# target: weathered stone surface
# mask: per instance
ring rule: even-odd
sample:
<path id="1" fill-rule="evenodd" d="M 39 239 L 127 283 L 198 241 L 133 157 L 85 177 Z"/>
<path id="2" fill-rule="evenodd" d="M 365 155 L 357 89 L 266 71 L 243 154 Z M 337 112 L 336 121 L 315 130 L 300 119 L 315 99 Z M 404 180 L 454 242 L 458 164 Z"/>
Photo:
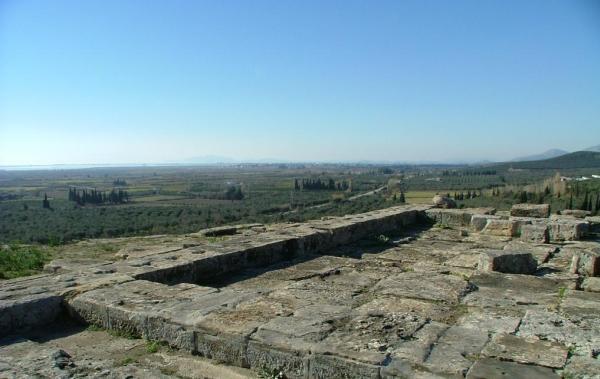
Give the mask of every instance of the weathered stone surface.
<path id="1" fill-rule="evenodd" d="M 574 354 L 593 358 L 595 349 L 596 350 L 600 343 L 600 331 L 597 327 L 598 319 L 592 318 L 579 318 L 575 317 L 572 321 L 567 317 L 554 312 L 550 312 L 545 310 L 528 310 L 524 316 L 518 332 L 518 336 L 539 338 L 539 339 L 557 342 L 571 349 Z"/>
<path id="2" fill-rule="evenodd" d="M 467 374 L 466 379 L 486 379 L 495 378 L 518 379 L 559 379 L 561 376 L 555 373 L 552 369 L 544 367 L 527 365 L 512 362 L 508 362 L 487 358 L 478 361 L 473 365 Z"/>
<path id="3" fill-rule="evenodd" d="M 494 271 L 506 273 L 523 274 L 533 274 L 537 269 L 537 263 L 530 252 L 519 252 L 499 250 L 489 250 L 481 253 L 479 263 L 479 270 L 487 272 Z"/>
<path id="4" fill-rule="evenodd" d="M 516 236 L 518 231 L 518 224 L 513 221 L 509 220 L 497 219 L 489 219 L 485 226 L 482 230 L 481 233 L 494 236 L 511 237 Z"/>
<path id="5" fill-rule="evenodd" d="M 188 235 L 152 245 L 149 238 L 139 249 L 131 242 L 121 260 L 89 264 L 61 262 L 60 273 L 1 283 L 0 306 L 6 305 L 10 311 L 0 313 L 0 325 L 13 328 L 12 308 L 19 301 L 38 295 L 56 297 L 58 314 L 65 308 L 80 320 L 131 333 L 175 347 L 169 354 L 188 354 L 191 361 L 218 361 L 227 372 L 220 377 L 235 377 L 229 365 L 282 374 L 290 378 L 329 377 L 422 378 L 521 376 L 554 375 L 552 368 L 577 378 L 595 370 L 600 342 L 600 299 L 594 289 L 589 260 L 581 259 L 575 274 L 570 272 L 572 257 L 597 249 L 597 242 L 589 240 L 554 245 L 534 243 L 508 237 L 474 233 L 464 236 L 449 228 L 406 228 L 425 219 L 426 207 L 395 207 L 389 209 L 298 224 L 274 224 L 215 239 Z M 481 253 L 499 249 L 503 254 L 528 253 L 541 267 L 532 275 L 477 271 Z M 429 214 L 464 228 L 489 211 L 433 209 Z M 105 363 L 114 377 L 134 376 L 151 377 L 158 371 L 140 367 L 145 359 L 136 359 L 129 365 L 116 367 L 116 362 Z M 74 378 L 82 373 L 69 369 L 70 359 L 78 366 L 77 352 L 62 345 L 63 337 L 54 340 L 41 338 L 42 345 L 69 352 L 72 358 L 58 357 L 59 364 Z M 0 377 L 4 366 L 22 358 L 0 342 Z M 527 227 L 546 224 L 547 220 L 515 216 L 510 221 L 524 231 Z M 370 237 L 386 234 L 403 243 L 391 244 L 374 243 Z M 213 375 L 191 369 L 177 376 Z M 137 340 L 137 349 L 145 352 L 145 341 Z M 47 361 L 31 359 L 32 365 L 40 365 Z M 42 315 L 45 323 L 57 315 Z M 571 354 L 565 365 L 567 348 Z"/>
<path id="6" fill-rule="evenodd" d="M 459 277 L 451 275 L 436 274 L 425 277 L 422 273 L 408 272 L 396 275 L 383 280 L 376 286 L 375 292 L 385 295 L 392 295 L 402 297 L 435 301 L 443 301 L 449 303 L 457 303 L 465 295 L 473 289 L 469 282 Z"/>
<path id="7" fill-rule="evenodd" d="M 453 326 L 444 332 L 432 349 L 430 354 L 425 363 L 425 366 L 434 372 L 447 374 L 464 376 L 475 360 L 488 340 L 488 334 L 484 331 L 461 327 L 457 326 Z"/>
<path id="8" fill-rule="evenodd" d="M 580 210 L 574 210 L 567 209 L 560 211 L 560 214 L 564 216 L 570 216 L 583 219 L 589 216 L 591 216 L 591 212 L 590 211 Z"/>
<path id="9" fill-rule="evenodd" d="M 503 314 L 501 312 L 496 312 L 489 310 L 484 311 L 480 310 L 473 310 L 459 319 L 456 324 L 462 327 L 485 331 L 486 331 L 491 335 L 501 333 L 509 334 L 516 332 L 521 321 L 521 318 L 516 316 Z"/>
<path id="10" fill-rule="evenodd" d="M 549 243 L 549 230 L 547 225 L 523 225 L 521 228 L 520 239 L 527 242 L 538 243 Z"/>
<path id="11" fill-rule="evenodd" d="M 526 217 L 530 217 L 545 218 L 549 217 L 550 213 L 550 208 L 549 204 L 516 204 L 511 207 L 511 216 Z"/>
<path id="12" fill-rule="evenodd" d="M 588 277 L 583 280 L 581 287 L 584 291 L 593 292 L 600 292 L 600 277 Z"/>
<path id="13" fill-rule="evenodd" d="M 256 223 L 250 223 L 248 224 L 241 224 L 229 226 L 223 226 L 205 229 L 199 231 L 195 234 L 202 236 L 218 236 L 231 235 L 235 234 L 241 230 L 249 229 L 257 227 L 262 227 L 264 224 Z"/>
<path id="14" fill-rule="evenodd" d="M 62 312 L 62 297 L 48 293 L 42 293 L 26 296 L 20 299 L 10 300 L 0 300 L 0 337 L 7 335 L 12 331 L 22 330 L 33 327 L 50 323 L 56 319 Z"/>
<path id="15" fill-rule="evenodd" d="M 551 241 L 574 241 L 582 239 L 589 229 L 589 224 L 587 221 L 564 217 L 553 220 L 549 222 L 549 235 Z"/>
<path id="16" fill-rule="evenodd" d="M 565 364 L 567 359 L 568 351 L 564 346 L 554 342 L 544 341 L 536 339 L 528 339 L 508 334 L 499 334 L 488 344 L 482 352 L 482 355 L 493 358 L 527 364 L 533 364 L 553 368 L 562 368 Z"/>
<path id="17" fill-rule="evenodd" d="M 456 208 L 456 202 L 452 199 L 446 196 L 439 195 L 435 195 L 432 200 L 432 204 L 437 207 L 440 208 Z"/>
<path id="18" fill-rule="evenodd" d="M 476 214 L 483 215 L 490 215 L 495 213 L 495 208 L 481 208 L 459 209 L 445 209 L 436 208 L 424 211 L 429 219 L 438 224 L 453 227 L 468 226 L 470 225 L 472 216 Z"/>
<path id="19" fill-rule="evenodd" d="M 509 311 L 517 314 L 521 314 L 527 310 L 542 310 L 556 305 L 558 291 L 564 284 L 558 281 L 531 275 L 522 275 L 506 274 L 495 272 L 481 272 L 470 278 L 470 282 L 477 287 L 477 291 L 473 291 L 465 296 L 463 303 L 469 306 L 478 307 L 486 309 L 492 309 Z"/>
<path id="20" fill-rule="evenodd" d="M 336 356 L 331 355 L 313 354 L 310 359 L 310 369 L 308 377 L 313 378 L 336 378 L 334 377 L 354 379 L 367 378 L 378 379 L 380 367 L 379 365 L 373 365 L 346 359 Z"/>
<path id="21" fill-rule="evenodd" d="M 600 249 L 596 250 L 579 250 L 575 252 L 572 259 L 570 271 L 573 273 L 585 276 L 600 276 Z"/>
<path id="22" fill-rule="evenodd" d="M 480 232 L 484 229 L 488 222 L 488 220 L 493 220 L 491 219 L 497 220 L 501 219 L 501 217 L 496 215 L 486 215 L 474 214 L 471 218 L 471 227 L 474 231 L 479 232 Z"/>

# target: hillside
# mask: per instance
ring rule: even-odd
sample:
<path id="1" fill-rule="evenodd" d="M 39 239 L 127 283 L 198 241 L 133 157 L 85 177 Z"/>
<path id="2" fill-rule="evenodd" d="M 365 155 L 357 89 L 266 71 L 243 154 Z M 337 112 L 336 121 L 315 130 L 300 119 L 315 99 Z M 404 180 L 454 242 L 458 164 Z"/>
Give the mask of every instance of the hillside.
<path id="1" fill-rule="evenodd" d="M 527 161 L 533 161 L 544 160 L 553 158 L 568 154 L 569 154 L 569 152 L 564 150 L 558 149 L 551 149 L 542 153 L 533 155 L 525 156 L 513 159 L 514 160 L 510 160 L 514 162 Z"/>
<path id="2" fill-rule="evenodd" d="M 507 169 L 511 168 L 516 169 L 566 169 L 589 168 L 600 168 L 600 152 L 584 151 L 580 151 L 578 152 L 570 153 L 557 157 L 548 159 L 531 161 L 509 162 L 501 163 L 491 166 L 500 169 Z"/>

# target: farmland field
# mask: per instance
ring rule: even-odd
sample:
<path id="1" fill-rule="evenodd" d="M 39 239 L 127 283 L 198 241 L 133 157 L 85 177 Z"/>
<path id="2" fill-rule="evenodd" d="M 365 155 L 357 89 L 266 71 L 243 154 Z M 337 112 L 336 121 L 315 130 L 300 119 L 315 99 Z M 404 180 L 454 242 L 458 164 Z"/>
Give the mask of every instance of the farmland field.
<path id="1" fill-rule="evenodd" d="M 188 233 L 211 227 L 239 223 L 300 221 L 328 216 L 362 212 L 402 204 L 401 192 L 406 203 L 427 204 L 437 192 L 456 198 L 459 206 L 492 206 L 506 210 L 512 204 L 523 200 L 523 189 L 527 192 L 525 197 L 532 202 L 549 201 L 556 210 L 583 203 L 586 192 L 595 203 L 598 190 L 597 180 L 573 186 L 569 193 L 576 197 L 572 200 L 559 192 L 540 199 L 544 181 L 556 174 L 553 169 L 523 170 L 507 170 L 475 169 L 464 166 L 391 166 L 324 164 L 247 164 L 233 166 L 145 167 L 23 171 L 0 171 L 0 243 L 34 243 L 53 245 L 92 238 Z M 101 194 L 91 203 L 71 198 L 71 191 Z M 107 201 L 105 197 L 112 191 L 123 193 L 122 200 Z M 576 169 L 566 172 L 572 175 L 592 174 L 595 169 Z M 303 188 L 303 181 L 312 183 L 311 189 Z M 501 188 L 502 195 L 492 196 Z M 44 199 L 47 195 L 48 203 L 44 208 Z"/>

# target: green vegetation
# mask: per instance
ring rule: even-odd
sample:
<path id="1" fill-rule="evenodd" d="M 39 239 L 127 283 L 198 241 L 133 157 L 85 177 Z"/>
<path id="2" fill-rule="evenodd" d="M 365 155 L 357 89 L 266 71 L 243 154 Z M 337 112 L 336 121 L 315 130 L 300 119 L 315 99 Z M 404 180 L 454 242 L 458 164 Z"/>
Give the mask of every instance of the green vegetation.
<path id="1" fill-rule="evenodd" d="M 152 354 L 158 352 L 160 348 L 160 343 L 155 341 L 147 341 L 146 346 L 146 350 L 147 352 Z"/>
<path id="2" fill-rule="evenodd" d="M 173 167 L 104 168 L 46 171 L 0 171 L 0 243 L 2 247 L 0 258 L 0 278 L 9 278 L 36 273 L 54 256 L 68 258 L 83 248 L 73 242 L 99 238 L 129 237 L 159 234 L 183 234 L 217 226 L 246 223 L 300 222 L 323 217 L 358 213 L 408 203 L 430 203 L 435 193 L 454 197 L 459 207 L 491 206 L 503 211 L 520 202 L 549 203 L 553 212 L 569 209 L 584 209 L 599 215 L 600 209 L 600 153 L 579 152 L 543 161 L 531 162 L 514 162 L 481 166 L 451 165 L 390 165 L 379 167 L 371 165 L 319 164 L 262 165 Z M 82 246 L 91 259 L 114 259 L 113 253 L 120 248 L 118 240 Z"/>
<path id="3" fill-rule="evenodd" d="M 12 244 L 10 245 L 0 246 L 0 279 L 9 279 L 33 274 L 39 272 L 50 259 L 49 254 L 37 247 Z"/>

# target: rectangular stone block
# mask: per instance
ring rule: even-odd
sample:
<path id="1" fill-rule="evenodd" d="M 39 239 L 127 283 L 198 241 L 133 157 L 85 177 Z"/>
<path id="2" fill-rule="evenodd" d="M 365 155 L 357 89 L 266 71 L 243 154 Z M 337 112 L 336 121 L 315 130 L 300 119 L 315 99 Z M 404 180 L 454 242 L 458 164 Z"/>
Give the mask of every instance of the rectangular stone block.
<path id="1" fill-rule="evenodd" d="M 555 219 L 549 223 L 549 232 L 550 240 L 559 242 L 564 241 L 570 241 L 581 240 L 587 232 L 590 224 L 586 221 L 570 218 L 562 217 Z"/>
<path id="2" fill-rule="evenodd" d="M 493 219 L 497 220 L 502 218 L 500 216 L 492 215 L 482 215 L 476 214 L 471 217 L 471 227 L 474 231 L 479 232 L 480 232 L 484 229 L 488 222 L 488 220 Z"/>
<path id="3" fill-rule="evenodd" d="M 0 300 L 0 338 L 16 331 L 21 331 L 50 323 L 56 319 L 63 310 L 62 305 L 62 298 L 51 293 L 43 294 L 43 293 L 28 296 L 20 299 L 12 300 Z"/>
<path id="4" fill-rule="evenodd" d="M 520 337 L 509 334 L 499 334 L 488 344 L 482 352 L 483 356 L 526 364 L 531 364 L 553 368 L 562 368 L 566 363 L 568 351 L 565 346 L 555 342 L 538 340 L 538 339 Z"/>
<path id="5" fill-rule="evenodd" d="M 504 237 L 511 237 L 516 236 L 518 231 L 516 223 L 510 220 L 494 219 L 490 219 L 485 226 L 481 232 L 483 234 Z"/>
<path id="6" fill-rule="evenodd" d="M 486 358 L 477 361 L 470 369 L 465 379 L 509 378 L 520 379 L 558 379 L 562 377 L 549 368 L 502 361 L 490 358 Z"/>
<path id="7" fill-rule="evenodd" d="M 600 251 L 585 250 L 581 250 L 575 252 L 573 256 L 570 271 L 575 274 L 594 277 L 600 276 Z"/>
<path id="8" fill-rule="evenodd" d="M 547 225 L 539 224 L 522 225 L 521 227 L 520 240 L 533 243 L 549 243 L 549 229 Z"/>
<path id="9" fill-rule="evenodd" d="M 310 370 L 309 375 L 310 378 L 345 378 L 352 379 L 371 378 L 376 379 L 380 378 L 379 374 L 380 366 L 376 365 L 373 365 L 330 355 L 315 354 L 311 356 L 309 366 Z"/>
<path id="10" fill-rule="evenodd" d="M 292 379 L 299 379 L 308 377 L 309 363 L 308 356 L 300 352 L 292 350 L 288 350 L 280 348 L 274 348 L 268 345 L 254 341 L 249 341 L 247 348 L 247 358 L 249 366 L 254 369 L 266 369 L 270 371 L 276 370 L 285 373 L 286 377 Z"/>
<path id="11" fill-rule="evenodd" d="M 195 331 L 195 351 L 203 356 L 223 363 L 232 364 L 241 367 L 249 367 L 246 351 L 247 342 L 247 338 L 241 335 L 232 335 L 221 333 L 217 334 L 213 334 L 201 331 Z"/>
<path id="12" fill-rule="evenodd" d="M 425 211 L 427 217 L 435 223 L 453 227 L 470 226 L 473 215 L 491 215 L 495 213 L 495 208 L 478 208 L 456 209 L 447 209 L 433 208 Z"/>
<path id="13" fill-rule="evenodd" d="M 516 204 L 511 207 L 511 216 L 528 217 L 547 218 L 550 214 L 550 204 L 527 204 L 523 203 L 521 204 Z"/>
<path id="14" fill-rule="evenodd" d="M 489 250 L 480 254 L 479 270 L 488 272 L 493 271 L 518 274 L 533 274 L 537 269 L 537 262 L 531 253 L 525 252 L 519 252 L 499 250 Z"/>

